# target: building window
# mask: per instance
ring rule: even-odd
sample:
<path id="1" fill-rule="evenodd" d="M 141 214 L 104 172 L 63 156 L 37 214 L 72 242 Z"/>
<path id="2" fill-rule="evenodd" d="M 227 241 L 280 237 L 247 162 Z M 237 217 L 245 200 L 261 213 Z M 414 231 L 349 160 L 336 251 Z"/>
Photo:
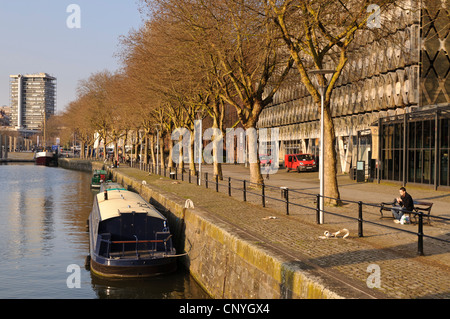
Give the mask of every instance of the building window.
<path id="1" fill-rule="evenodd" d="M 390 180 L 394 180 L 401 181 L 403 178 L 403 130 L 403 123 L 390 123 L 384 125 L 383 132 L 383 143 L 382 156 L 383 160 L 382 179 Z"/>
<path id="2" fill-rule="evenodd" d="M 440 181 L 440 185 L 450 186 L 449 169 L 449 155 L 450 147 L 449 143 L 450 125 L 449 126 L 450 119 L 440 119 L 440 155 L 438 158 L 440 159 L 439 163 L 440 169 L 440 175 L 439 173 Z"/>
<path id="3" fill-rule="evenodd" d="M 408 173 L 408 182 L 430 184 L 434 184 L 435 156 L 435 120 L 433 119 L 413 122 L 408 123 L 409 136 L 408 166 L 409 166 Z"/>

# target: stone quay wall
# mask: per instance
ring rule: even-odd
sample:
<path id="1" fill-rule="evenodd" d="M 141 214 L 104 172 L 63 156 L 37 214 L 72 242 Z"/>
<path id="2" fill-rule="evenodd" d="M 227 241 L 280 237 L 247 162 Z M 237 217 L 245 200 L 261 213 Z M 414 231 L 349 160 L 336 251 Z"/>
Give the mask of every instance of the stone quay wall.
<path id="1" fill-rule="evenodd" d="M 212 298 L 242 299 L 272 299 L 289 298 L 312 299 L 327 299 L 344 298 L 338 294 L 328 289 L 322 279 L 315 276 L 287 257 L 267 247 L 259 245 L 251 235 L 206 211 L 198 208 L 185 208 L 185 200 L 171 193 L 164 192 L 114 169 L 108 169 L 113 180 L 134 191 L 138 192 L 142 197 L 153 205 L 167 217 L 176 244 L 180 262 L 187 268 L 193 277 Z M 59 163 L 61 167 L 86 171 L 93 169 L 101 169 L 103 164 L 86 161 L 63 159 Z"/>

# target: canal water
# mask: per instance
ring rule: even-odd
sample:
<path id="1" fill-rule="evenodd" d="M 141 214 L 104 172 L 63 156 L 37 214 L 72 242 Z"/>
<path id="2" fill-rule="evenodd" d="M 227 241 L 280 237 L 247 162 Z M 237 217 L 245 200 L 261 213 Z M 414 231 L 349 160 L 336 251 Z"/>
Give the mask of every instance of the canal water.
<path id="1" fill-rule="evenodd" d="M 87 299 L 106 298 L 191 299 L 209 298 L 181 265 L 176 273 L 143 280 L 104 280 L 93 275 L 84 267 L 85 259 L 88 253 L 89 241 L 86 223 L 92 207 L 95 191 L 90 189 L 90 173 L 28 164 L 0 165 L 0 299 L 68 299 L 83 298 Z"/>

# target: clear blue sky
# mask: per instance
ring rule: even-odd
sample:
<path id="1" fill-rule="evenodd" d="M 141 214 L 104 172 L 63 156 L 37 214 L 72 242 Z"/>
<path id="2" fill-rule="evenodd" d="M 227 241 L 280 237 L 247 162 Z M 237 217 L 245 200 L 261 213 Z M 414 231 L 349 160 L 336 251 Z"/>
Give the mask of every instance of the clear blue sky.
<path id="1" fill-rule="evenodd" d="M 119 51 L 119 36 L 128 34 L 132 28 L 137 29 L 142 23 L 142 17 L 138 10 L 139 0 L 0 0 L 0 105 L 9 105 L 9 74 L 24 74 L 45 72 L 57 77 L 57 111 L 63 111 L 67 104 L 76 98 L 76 89 L 79 80 L 87 78 L 93 73 L 107 69 L 115 72 L 120 66 L 120 60 L 113 55 Z M 76 4 L 80 6 L 81 28 L 68 28 L 66 22 L 71 13 L 67 13 L 66 9 L 71 4 Z"/>

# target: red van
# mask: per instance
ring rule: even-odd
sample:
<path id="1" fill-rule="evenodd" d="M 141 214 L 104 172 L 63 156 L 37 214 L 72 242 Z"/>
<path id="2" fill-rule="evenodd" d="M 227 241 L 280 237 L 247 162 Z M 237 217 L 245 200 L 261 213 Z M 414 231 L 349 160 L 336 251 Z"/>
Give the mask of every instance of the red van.
<path id="1" fill-rule="evenodd" d="M 297 172 L 304 171 L 317 171 L 317 165 L 314 156 L 311 154 L 304 154 L 300 153 L 298 154 L 286 154 L 285 157 L 285 163 L 286 171 L 288 172 L 291 170 L 296 170 Z"/>

